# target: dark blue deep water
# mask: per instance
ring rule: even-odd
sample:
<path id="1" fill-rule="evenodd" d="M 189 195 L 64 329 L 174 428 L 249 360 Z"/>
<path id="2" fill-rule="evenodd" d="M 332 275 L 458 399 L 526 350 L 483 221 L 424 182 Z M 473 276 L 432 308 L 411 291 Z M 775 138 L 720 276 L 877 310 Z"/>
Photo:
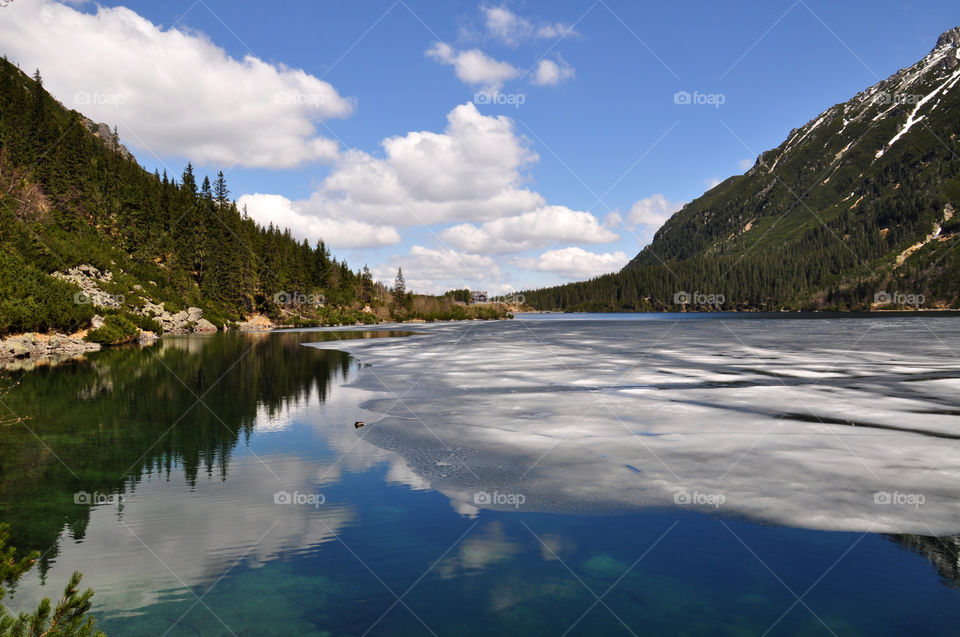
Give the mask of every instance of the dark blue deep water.
<path id="1" fill-rule="evenodd" d="M 165 338 L 152 348 L 109 351 L 59 366 L 7 371 L 3 403 L 22 420 L 0 428 L 0 519 L 11 524 L 13 545 L 44 552 L 39 565 L 5 602 L 14 609 L 34 606 L 41 595 L 56 597 L 72 571 L 84 572 L 84 585 L 94 588 L 98 623 L 110 636 L 283 635 L 821 635 L 951 635 L 960 632 L 957 538 L 826 532 L 771 526 L 677 510 L 647 510 L 604 516 L 477 510 L 457 506 L 410 470 L 400 456 L 363 441 L 352 423 L 376 417 L 358 408 L 365 396 L 347 384 L 359 368 L 348 355 L 299 345 L 344 334 L 305 332 Z"/>

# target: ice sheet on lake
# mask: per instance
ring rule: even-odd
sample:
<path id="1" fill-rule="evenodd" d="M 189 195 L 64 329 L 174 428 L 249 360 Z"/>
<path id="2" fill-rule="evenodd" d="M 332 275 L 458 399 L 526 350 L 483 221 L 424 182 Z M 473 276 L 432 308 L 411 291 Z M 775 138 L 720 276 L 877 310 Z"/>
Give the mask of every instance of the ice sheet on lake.
<path id="1" fill-rule="evenodd" d="M 605 512 L 649 506 L 679 506 L 781 524 L 821 529 L 945 535 L 960 531 L 960 318 L 915 318 L 804 320 L 762 319 L 665 319 L 649 321 L 558 320 L 424 325 L 420 336 L 398 339 L 309 344 L 352 352 L 365 365 L 353 384 L 370 392 L 363 407 L 383 415 L 355 433 L 376 445 L 401 454 L 414 472 L 453 500 L 456 509 L 469 512 L 474 507 L 562 512 Z"/>

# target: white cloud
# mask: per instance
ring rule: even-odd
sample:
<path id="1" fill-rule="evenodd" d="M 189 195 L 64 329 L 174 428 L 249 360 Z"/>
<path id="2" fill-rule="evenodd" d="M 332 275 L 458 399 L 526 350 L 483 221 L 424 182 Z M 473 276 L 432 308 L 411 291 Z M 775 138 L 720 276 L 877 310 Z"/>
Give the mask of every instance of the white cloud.
<path id="1" fill-rule="evenodd" d="M 623 219 L 619 212 L 614 211 L 609 213 L 605 216 L 603 225 L 608 228 L 616 228 L 623 224 Z"/>
<path id="2" fill-rule="evenodd" d="M 563 37 L 567 37 L 578 34 L 571 25 L 557 22 L 558 23 L 541 23 L 537 28 L 535 33 L 538 38 L 551 39 Z"/>
<path id="3" fill-rule="evenodd" d="M 482 115 L 473 104 L 467 103 L 450 110 L 444 132 L 416 131 L 383 140 L 381 157 L 353 149 L 342 153 L 333 170 L 310 197 L 296 202 L 276 195 L 250 194 L 239 199 L 259 222 L 292 226 L 297 236 L 307 236 L 312 243 L 318 235 L 335 248 L 377 247 L 399 243 L 404 228 L 431 226 L 450 247 L 432 249 L 415 245 L 406 256 L 392 256 L 387 266 L 374 269 L 378 276 L 391 282 L 398 266 L 402 266 L 412 289 L 425 292 L 441 292 L 452 287 L 477 286 L 490 290 L 507 289 L 496 255 L 516 254 L 529 250 L 554 246 L 612 242 L 619 238 L 611 223 L 603 224 L 591 213 L 548 204 L 540 194 L 523 187 L 523 169 L 539 159 L 508 117 Z M 609 270 L 627 259 L 619 252 L 610 257 L 579 251 L 577 264 L 560 267 L 570 276 L 591 275 L 598 268 Z M 558 251 L 545 257 L 544 268 L 560 257 L 572 258 L 570 252 Z M 439 224 L 460 223 L 450 228 Z"/>
<path id="4" fill-rule="evenodd" d="M 454 108 L 447 116 L 447 126 L 444 132 L 417 131 L 384 140 L 382 144 L 385 157 L 381 158 L 356 150 L 343 153 L 334 170 L 321 184 L 319 188 L 301 207 L 302 211 L 317 217 L 343 219 L 352 218 L 370 223 L 403 226 L 419 226 L 442 222 L 483 221 L 530 212 L 546 205 L 540 194 L 521 187 L 523 176 L 520 170 L 539 159 L 527 146 L 527 140 L 515 134 L 513 123 L 508 117 L 482 116 L 473 104 L 468 103 Z"/>
<path id="5" fill-rule="evenodd" d="M 663 195 L 658 193 L 646 198 L 641 199 L 634 203 L 627 216 L 627 222 L 638 225 L 649 231 L 651 234 L 685 204 L 682 202 L 669 200 Z"/>
<path id="6" fill-rule="evenodd" d="M 493 92 L 498 91 L 506 80 L 513 79 L 521 75 L 521 70 L 506 62 L 502 62 L 494 59 L 478 49 L 472 49 L 464 51 L 458 51 L 448 44 L 441 42 L 437 42 L 425 52 L 427 56 L 443 64 L 453 66 L 457 77 L 464 83 L 477 86 L 482 86 L 486 91 Z"/>
<path id="7" fill-rule="evenodd" d="M 17 1 L 5 9 L 0 24 L 0 51 L 29 70 L 39 67 L 49 90 L 68 105 L 99 121 L 117 124 L 123 141 L 137 149 L 165 156 L 188 156 L 192 161 L 226 168 L 236 163 L 251 167 L 288 168 L 313 160 L 331 160 L 337 156 L 337 143 L 316 134 L 316 124 L 326 118 L 347 116 L 353 109 L 353 102 L 340 96 L 330 84 L 302 71 L 268 63 L 250 55 L 238 61 L 201 34 L 171 28 L 164 30 L 127 8 L 97 6 L 95 13 L 86 13 L 50 0 Z"/>
<path id="8" fill-rule="evenodd" d="M 757 160 L 749 158 L 745 158 L 738 162 L 739 168 L 744 171 L 748 170 L 754 166 Z"/>
<path id="9" fill-rule="evenodd" d="M 604 243 L 618 240 L 618 235 L 603 227 L 591 213 L 575 211 L 563 206 L 546 206 L 521 215 L 492 220 L 479 226 L 464 224 L 451 227 L 443 231 L 440 236 L 445 241 L 462 250 L 478 253 L 510 253 L 562 243 Z"/>
<path id="10" fill-rule="evenodd" d="M 523 261 L 523 265 L 528 269 L 552 273 L 566 279 L 586 279 L 620 270 L 629 261 L 629 257 L 622 251 L 610 253 L 593 253 L 578 247 L 568 247 L 563 249 L 547 251 L 536 259 Z"/>
<path id="11" fill-rule="evenodd" d="M 711 177 L 713 178 L 705 179 L 703 183 L 707 186 L 706 187 L 707 191 L 708 191 L 719 185 L 723 181 L 717 177 Z"/>
<path id="12" fill-rule="evenodd" d="M 396 229 L 390 226 L 374 225 L 348 218 L 317 217 L 304 210 L 302 202 L 294 202 L 280 195 L 255 193 L 241 196 L 237 202 L 241 209 L 246 208 L 249 215 L 264 227 L 271 223 L 282 228 L 288 228 L 297 239 L 306 239 L 313 245 L 320 237 L 330 246 L 342 249 L 354 249 L 385 246 L 400 243 L 401 238 Z"/>
<path id="13" fill-rule="evenodd" d="M 398 267 L 402 268 L 409 289 L 422 293 L 430 293 L 439 294 L 449 289 L 461 287 L 465 284 L 476 284 L 501 278 L 501 271 L 499 265 L 493 258 L 487 256 L 466 254 L 449 249 L 435 249 L 414 245 L 407 255 L 392 257 L 389 265 L 376 267 L 372 270 L 375 276 L 388 285 L 392 285 Z"/>
<path id="14" fill-rule="evenodd" d="M 482 5 L 481 9 L 487 34 L 496 39 L 511 46 L 515 46 L 524 41 L 538 38 L 543 39 L 552 39 L 575 34 L 575 32 L 571 26 L 563 23 L 555 23 L 541 22 L 535 25 L 532 21 L 518 15 L 502 5 L 498 6 Z"/>
<path id="15" fill-rule="evenodd" d="M 576 76 L 574 68 L 561 58 L 557 61 L 544 59 L 539 62 L 536 69 L 532 83 L 538 86 L 550 86 L 557 85 Z"/>

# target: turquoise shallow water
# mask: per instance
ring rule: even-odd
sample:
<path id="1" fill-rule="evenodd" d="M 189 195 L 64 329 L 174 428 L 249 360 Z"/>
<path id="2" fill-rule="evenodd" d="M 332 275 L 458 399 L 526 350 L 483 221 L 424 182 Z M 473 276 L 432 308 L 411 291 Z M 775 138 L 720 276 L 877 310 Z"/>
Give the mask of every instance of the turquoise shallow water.
<path id="1" fill-rule="evenodd" d="M 4 425 L 0 435 L 0 518 L 12 524 L 14 545 L 45 552 L 38 569 L 19 584 L 8 604 L 14 608 L 34 605 L 39 595 L 55 596 L 72 570 L 83 570 L 85 584 L 97 590 L 95 613 L 109 635 L 205 635 L 780 634 L 955 634 L 960 617 L 957 539 L 811 531 L 675 510 L 641 510 L 615 515 L 573 515 L 463 508 L 429 486 L 400 455 L 365 442 L 352 422 L 377 418 L 359 407 L 364 393 L 348 384 L 359 368 L 347 354 L 302 347 L 300 343 L 344 336 L 318 332 L 167 337 L 153 348 L 103 352 L 70 364 L 12 375 L 20 383 L 1 398 L 24 422 Z"/>

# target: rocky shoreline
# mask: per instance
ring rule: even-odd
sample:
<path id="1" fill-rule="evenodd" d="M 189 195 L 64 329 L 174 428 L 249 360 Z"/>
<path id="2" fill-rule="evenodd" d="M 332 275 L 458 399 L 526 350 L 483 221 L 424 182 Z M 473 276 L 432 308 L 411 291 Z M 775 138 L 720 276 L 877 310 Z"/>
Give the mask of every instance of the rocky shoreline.
<path id="1" fill-rule="evenodd" d="M 21 367 L 28 363 L 32 365 L 40 361 L 58 362 L 62 360 L 76 358 L 86 353 L 101 350 L 101 345 L 84 341 L 81 334 L 71 336 L 59 333 L 46 334 L 30 333 L 8 336 L 0 341 L 0 367 L 7 369 L 12 369 Z"/>
<path id="2" fill-rule="evenodd" d="M 102 350 L 101 344 L 84 341 L 86 330 L 70 335 L 57 332 L 51 333 L 27 333 L 11 335 L 0 339 L 0 368 L 22 367 L 25 362 L 35 363 L 44 361 L 55 362 L 79 357 L 84 354 Z M 200 308 L 193 308 L 173 314 L 163 311 L 162 306 L 158 306 L 159 311 L 155 317 L 163 326 L 166 334 L 205 333 L 216 332 L 218 328 L 202 317 Z M 251 331 L 270 330 L 276 327 L 267 317 L 256 315 L 238 326 L 241 331 Z M 142 330 L 136 343 L 143 345 L 150 345 L 161 337 L 152 332 Z M 102 323 L 102 317 L 95 316 L 90 327 L 94 329 Z"/>

